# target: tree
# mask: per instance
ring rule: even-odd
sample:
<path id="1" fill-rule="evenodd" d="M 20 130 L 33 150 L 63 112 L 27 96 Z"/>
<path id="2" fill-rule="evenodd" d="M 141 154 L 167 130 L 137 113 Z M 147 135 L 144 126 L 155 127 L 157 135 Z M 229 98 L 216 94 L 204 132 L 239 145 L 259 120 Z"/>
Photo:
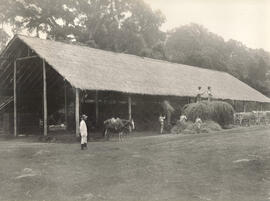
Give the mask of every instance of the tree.
<path id="1" fill-rule="evenodd" d="M 165 39 L 164 33 L 159 30 L 160 27 L 165 20 L 165 18 L 160 11 L 153 11 L 143 0 L 13 0 L 9 0 L 5 3 L 1 3 L 5 10 L 5 21 L 13 25 L 17 28 L 25 29 L 39 37 L 40 34 L 44 34 L 48 37 L 57 40 L 61 40 L 72 41 L 90 46 L 113 51 L 142 55 L 144 49 L 149 49 L 152 53 L 152 48 Z"/>
<path id="2" fill-rule="evenodd" d="M 141 0 L 121 0 L 91 1 L 83 0 L 78 2 L 76 9 L 78 13 L 80 23 L 76 27 L 78 31 L 73 34 L 78 42 L 94 44 L 101 49 L 106 49 L 119 52 L 124 52 L 141 55 L 145 48 L 152 49 L 156 44 L 165 39 L 165 35 L 159 29 L 162 24 L 165 20 L 165 18 L 160 11 L 154 11 L 146 4 Z"/>
<path id="3" fill-rule="evenodd" d="M 224 55 L 222 53 L 224 50 L 225 44 L 224 39 L 212 33 L 208 32 L 208 30 L 202 26 L 197 24 L 191 24 L 189 25 L 181 26 L 168 32 L 168 38 L 165 46 L 166 48 L 166 55 L 168 59 L 175 62 L 207 68 L 219 70 L 226 70 L 226 67 Z"/>
<path id="4" fill-rule="evenodd" d="M 0 28 L 0 53 L 1 51 L 4 47 L 5 47 L 8 40 L 9 40 L 9 36 L 7 32 L 2 28 Z"/>
<path id="5" fill-rule="evenodd" d="M 182 26 L 172 30 L 168 33 L 168 37 L 165 46 L 166 55 L 170 61 L 206 68 L 228 72 L 239 79 L 265 94 L 269 93 L 266 77 L 267 71 L 270 71 L 270 54 L 262 50 L 255 50 L 248 48 L 240 42 L 232 39 L 226 42 L 219 36 L 210 32 L 205 28 L 200 25 L 194 24 Z"/>
<path id="6" fill-rule="evenodd" d="M 39 37 L 42 33 L 52 37 L 56 38 L 61 36 L 65 38 L 68 36 L 69 32 L 68 27 L 71 26 L 73 21 L 75 17 L 73 13 L 67 7 L 71 4 L 71 0 L 12 0 L 14 1 L 9 0 L 5 2 L 2 2 L 1 6 L 5 8 L 5 17 L 4 21 L 14 27 L 14 29 L 21 30 L 26 30 L 31 33 L 35 33 L 35 35 Z"/>

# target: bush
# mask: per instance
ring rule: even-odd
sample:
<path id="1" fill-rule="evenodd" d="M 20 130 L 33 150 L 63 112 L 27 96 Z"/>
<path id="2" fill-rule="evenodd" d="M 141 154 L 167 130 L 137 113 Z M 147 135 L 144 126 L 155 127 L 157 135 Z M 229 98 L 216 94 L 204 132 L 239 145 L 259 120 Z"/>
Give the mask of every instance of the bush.
<path id="1" fill-rule="evenodd" d="M 216 122 L 223 127 L 232 123 L 233 123 L 233 118 L 234 110 L 232 106 L 228 103 L 221 101 L 214 101 L 210 102 L 206 101 L 201 101 L 203 102 L 193 103 L 189 104 L 184 107 L 185 108 L 184 112 L 187 116 L 188 120 L 192 121 L 194 122 L 197 117 L 199 117 L 204 121 L 211 120 Z"/>

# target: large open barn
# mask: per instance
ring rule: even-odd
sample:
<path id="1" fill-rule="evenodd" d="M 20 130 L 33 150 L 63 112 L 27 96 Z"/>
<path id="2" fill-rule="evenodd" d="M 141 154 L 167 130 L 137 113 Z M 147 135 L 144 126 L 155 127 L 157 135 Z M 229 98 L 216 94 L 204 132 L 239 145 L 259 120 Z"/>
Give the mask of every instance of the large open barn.
<path id="1" fill-rule="evenodd" d="M 119 117 L 128 119 L 133 118 L 140 128 L 140 122 L 149 120 L 156 121 L 161 110 L 160 103 L 165 100 L 169 100 L 176 105 L 181 106 L 193 101 L 196 94 L 197 87 L 201 85 L 204 90 L 211 85 L 214 99 L 224 100 L 228 101 L 234 106 L 236 111 L 246 110 L 246 103 L 253 104 L 253 109 L 262 110 L 269 107 L 270 99 L 241 81 L 227 73 L 147 58 L 120 53 L 116 53 L 90 48 L 85 46 L 75 45 L 29 37 L 16 35 L 9 43 L 1 54 L 0 77 L 0 128 L 6 133 L 12 133 L 16 136 L 22 133 L 38 133 L 46 135 L 51 131 L 49 125 L 61 124 L 69 131 L 79 133 L 79 116 L 83 113 L 88 114 L 91 128 L 99 128 L 105 119 L 112 117 Z"/>

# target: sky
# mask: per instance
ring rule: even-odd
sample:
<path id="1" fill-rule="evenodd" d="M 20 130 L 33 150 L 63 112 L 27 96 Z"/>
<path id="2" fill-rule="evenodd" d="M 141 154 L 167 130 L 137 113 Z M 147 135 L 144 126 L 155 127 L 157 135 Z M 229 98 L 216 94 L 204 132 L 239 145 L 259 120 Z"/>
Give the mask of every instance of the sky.
<path id="1" fill-rule="evenodd" d="M 165 31 L 185 24 L 194 23 L 201 24 L 211 32 L 215 33 L 221 36 L 226 40 L 233 39 L 240 41 L 248 47 L 253 48 L 262 48 L 270 52 L 270 0 L 143 0 L 147 3 L 155 10 L 159 9 L 166 17 L 166 21 L 162 27 L 162 30 Z"/>

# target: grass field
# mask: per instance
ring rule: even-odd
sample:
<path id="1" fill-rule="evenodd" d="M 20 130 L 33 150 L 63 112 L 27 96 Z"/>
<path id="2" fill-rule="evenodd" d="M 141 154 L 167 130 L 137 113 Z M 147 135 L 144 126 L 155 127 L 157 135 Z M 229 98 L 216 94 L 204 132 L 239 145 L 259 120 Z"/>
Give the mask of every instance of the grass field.
<path id="1" fill-rule="evenodd" d="M 0 201 L 17 200 L 53 200 L 57 201 L 66 200 L 113 200 L 117 201 L 142 200 L 148 201 L 153 200 L 181 200 L 185 201 L 192 200 L 210 200 L 217 201 L 221 200 L 228 201 L 232 200 L 243 201 L 247 200 L 254 201 L 270 200 L 270 128 L 265 128 L 233 130 L 217 133 L 198 135 L 170 135 L 139 137 L 132 137 L 123 142 L 119 142 L 115 139 L 108 142 L 90 142 L 87 150 L 81 152 L 79 143 L 40 143 L 22 139 L 0 140 Z"/>

